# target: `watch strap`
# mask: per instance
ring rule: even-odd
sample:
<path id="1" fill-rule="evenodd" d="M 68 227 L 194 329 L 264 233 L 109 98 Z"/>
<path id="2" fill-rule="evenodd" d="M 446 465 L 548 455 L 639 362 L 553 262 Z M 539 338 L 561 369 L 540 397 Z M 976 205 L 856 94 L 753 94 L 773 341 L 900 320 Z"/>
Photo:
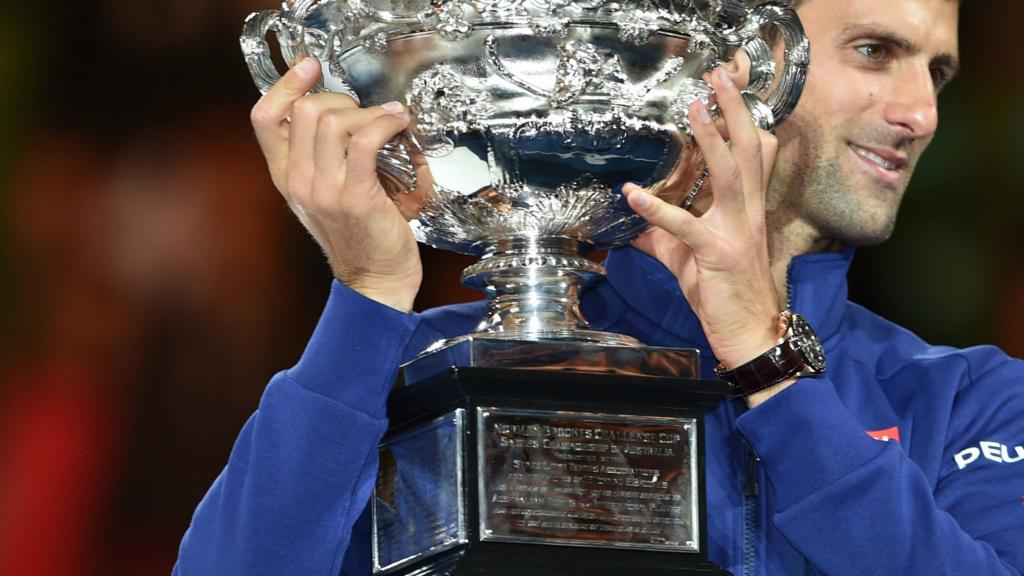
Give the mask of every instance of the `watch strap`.
<path id="1" fill-rule="evenodd" d="M 800 374 L 806 366 L 803 356 L 792 344 L 792 340 L 786 339 L 781 343 L 754 359 L 732 370 L 716 370 L 717 375 L 731 385 L 730 397 L 737 398 L 744 397 L 768 388 L 792 376 Z"/>
<path id="2" fill-rule="evenodd" d="M 714 369 L 718 377 L 731 385 L 731 398 L 741 398 L 770 387 L 792 377 L 811 374 L 816 375 L 821 374 L 825 369 L 825 363 L 820 344 L 813 331 L 802 316 L 790 310 L 786 310 L 779 314 L 779 340 L 777 345 L 751 360 L 733 369 L 727 369 L 722 363 Z"/>

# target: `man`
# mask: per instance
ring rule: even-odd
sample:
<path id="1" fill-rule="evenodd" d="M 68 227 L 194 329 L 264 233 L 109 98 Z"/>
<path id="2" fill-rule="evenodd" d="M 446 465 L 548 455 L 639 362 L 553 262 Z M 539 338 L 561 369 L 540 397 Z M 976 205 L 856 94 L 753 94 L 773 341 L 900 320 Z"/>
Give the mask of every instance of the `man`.
<path id="1" fill-rule="evenodd" d="M 597 328 L 633 334 L 650 345 L 691 346 L 710 352 L 701 365 L 737 369 L 779 344 L 781 310 L 792 309 L 805 315 L 823 342 L 830 366 L 824 377 L 806 378 L 790 371 L 741 400 L 723 402 L 707 416 L 709 558 L 735 574 L 1020 574 L 1024 567 L 1024 388 L 1024 364 L 990 348 L 959 350 L 932 346 L 846 300 L 845 275 L 852 246 L 876 244 L 889 236 L 909 174 L 937 128 L 936 94 L 956 72 L 958 6 L 952 0 L 804 0 L 797 8 L 814 49 L 802 103 L 774 138 L 753 128 L 728 73 L 713 73 L 730 146 L 700 104 L 690 110 L 695 134 L 710 167 L 712 199 L 692 215 L 632 185 L 624 188 L 631 206 L 655 226 L 630 249 L 614 251 L 608 258 L 609 279 L 584 294 L 584 312 Z M 224 472 L 202 502 L 183 541 L 177 574 L 369 574 L 367 503 L 376 469 L 376 445 L 386 426 L 384 403 L 398 364 L 437 339 L 469 331 L 483 312 L 479 305 L 451 307 L 417 315 L 409 313 L 423 274 L 404 218 L 386 197 L 375 175 L 375 151 L 409 122 L 397 103 L 362 110 L 338 95 L 302 96 L 318 77 L 316 63 L 304 60 L 254 107 L 253 120 L 275 183 L 324 250 L 338 279 L 319 325 L 300 363 L 270 382 L 259 409 L 244 428 Z"/>

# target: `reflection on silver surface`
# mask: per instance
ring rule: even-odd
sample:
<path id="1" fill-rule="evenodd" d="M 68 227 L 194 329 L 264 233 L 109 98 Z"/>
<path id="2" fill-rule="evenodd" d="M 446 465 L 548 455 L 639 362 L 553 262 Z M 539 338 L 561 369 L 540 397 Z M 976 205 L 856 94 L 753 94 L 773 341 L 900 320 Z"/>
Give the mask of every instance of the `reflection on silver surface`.
<path id="1" fill-rule="evenodd" d="M 477 449 L 481 540 L 492 540 L 579 546 L 628 548 L 680 552 L 699 552 L 699 507 L 696 420 L 688 418 L 593 414 L 481 407 L 477 409 L 478 444 Z"/>
<path id="2" fill-rule="evenodd" d="M 471 335 L 440 343 L 403 366 L 406 382 L 418 382 L 453 367 L 492 367 L 585 373 L 693 378 L 699 378 L 699 353 L 692 349 L 643 346 L 628 342 L 618 345 L 599 344 L 573 341 L 534 341 L 490 338 Z"/>
<path id="3" fill-rule="evenodd" d="M 387 441 L 380 449 L 380 466 L 372 500 L 372 553 L 374 574 L 386 574 L 443 551 L 468 542 L 463 497 L 462 440 L 465 410 L 457 409 L 452 412 Z"/>
<path id="4" fill-rule="evenodd" d="M 796 13 L 779 3 L 761 3 L 751 8 L 738 0 L 288 0 L 281 10 L 250 15 L 240 42 L 257 87 L 265 92 L 277 79 L 265 35 L 276 32 L 286 62 L 308 53 L 324 62 L 325 78 L 314 90 L 346 93 L 367 106 L 397 100 L 406 103 L 414 119 L 409 131 L 380 151 L 379 165 L 391 197 L 410 220 L 416 239 L 436 247 L 481 256 L 481 261 L 463 273 L 466 282 L 483 288 L 493 305 L 476 332 L 495 338 L 572 340 L 619 345 L 624 337 L 591 331 L 578 312 L 579 288 L 604 271 L 582 256 L 589 250 L 625 245 L 645 228 L 645 222 L 630 210 L 617 189 L 626 182 L 638 182 L 673 204 L 689 203 L 704 162 L 689 133 L 688 106 L 699 100 L 717 109 L 705 73 L 743 48 L 751 60 L 749 88 L 743 94 L 752 117 L 761 127 L 771 128 L 793 109 L 801 93 L 810 53 Z M 766 27 L 777 26 L 785 43 L 785 58 L 778 76 L 772 50 L 758 33 Z"/>

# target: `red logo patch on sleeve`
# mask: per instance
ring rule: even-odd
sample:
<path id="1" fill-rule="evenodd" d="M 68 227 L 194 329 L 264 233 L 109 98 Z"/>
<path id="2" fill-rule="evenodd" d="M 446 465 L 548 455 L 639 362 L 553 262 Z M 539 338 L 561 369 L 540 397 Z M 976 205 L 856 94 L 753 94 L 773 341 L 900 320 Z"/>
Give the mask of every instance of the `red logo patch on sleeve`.
<path id="1" fill-rule="evenodd" d="M 875 431 L 866 431 L 867 435 L 877 440 L 885 442 L 892 441 L 900 442 L 900 435 L 898 427 L 894 426 L 889 428 Z"/>

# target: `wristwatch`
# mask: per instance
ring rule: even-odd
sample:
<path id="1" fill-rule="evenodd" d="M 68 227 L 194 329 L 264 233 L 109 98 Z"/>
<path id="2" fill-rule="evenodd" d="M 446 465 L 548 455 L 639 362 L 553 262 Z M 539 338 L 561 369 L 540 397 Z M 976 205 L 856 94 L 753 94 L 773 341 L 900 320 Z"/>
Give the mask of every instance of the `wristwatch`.
<path id="1" fill-rule="evenodd" d="M 730 369 L 720 363 L 714 370 L 719 378 L 729 383 L 732 389 L 731 396 L 735 398 L 741 398 L 770 387 L 791 377 L 818 376 L 824 373 L 827 367 L 824 351 L 817 336 L 804 317 L 790 310 L 785 310 L 779 316 L 781 338 L 777 345 L 743 365 Z"/>

